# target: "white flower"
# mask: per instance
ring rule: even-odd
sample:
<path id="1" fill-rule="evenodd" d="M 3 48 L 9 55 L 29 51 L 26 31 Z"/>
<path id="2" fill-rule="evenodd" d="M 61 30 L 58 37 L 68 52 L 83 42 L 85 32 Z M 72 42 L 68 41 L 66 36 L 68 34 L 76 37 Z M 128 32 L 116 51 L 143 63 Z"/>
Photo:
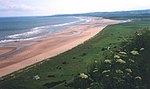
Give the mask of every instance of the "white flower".
<path id="1" fill-rule="evenodd" d="M 143 51 L 144 49 L 145 48 L 141 48 L 140 51 Z"/>
<path id="2" fill-rule="evenodd" d="M 106 60 L 103 62 L 107 63 L 111 63 L 111 60 Z"/>
<path id="3" fill-rule="evenodd" d="M 116 70 L 116 73 L 122 73 L 124 72 L 120 70 Z"/>
<path id="4" fill-rule="evenodd" d="M 99 62 L 95 61 L 93 62 L 97 63 Z"/>
<path id="5" fill-rule="evenodd" d="M 110 47 L 108 45 L 107 50 L 110 50 Z"/>
<path id="6" fill-rule="evenodd" d="M 12 76 L 16 76 L 13 74 L 9 75 Z"/>
<path id="7" fill-rule="evenodd" d="M 140 76 L 136 76 L 135 79 L 139 80 L 143 80 L 142 79 Z"/>
<path id="8" fill-rule="evenodd" d="M 94 83 L 89 84 L 92 85 L 94 85 Z"/>
<path id="9" fill-rule="evenodd" d="M 131 51 L 130 53 L 133 55 L 138 55 L 139 54 L 138 51 Z"/>
<path id="10" fill-rule="evenodd" d="M 87 77 L 89 76 L 84 73 L 80 73 L 79 77 L 83 78 L 84 79 L 89 78 Z"/>
<path id="11" fill-rule="evenodd" d="M 97 70 L 99 69 L 95 67 L 94 69 Z"/>
<path id="12" fill-rule="evenodd" d="M 130 73 L 127 73 L 127 75 L 130 75 Z"/>
<path id="13" fill-rule="evenodd" d="M 119 54 L 124 55 L 128 54 L 125 52 L 119 52 Z"/>
<path id="14" fill-rule="evenodd" d="M 127 62 L 121 59 L 117 59 L 116 62 L 118 63 L 122 63 L 123 64 Z"/>
<path id="15" fill-rule="evenodd" d="M 97 72 L 98 70 L 97 69 L 92 72 Z"/>
<path id="16" fill-rule="evenodd" d="M 106 75 L 106 77 L 109 77 L 109 75 Z"/>
<path id="17" fill-rule="evenodd" d="M 131 59 L 128 60 L 134 63 L 135 61 Z"/>
<path id="18" fill-rule="evenodd" d="M 35 75 L 34 78 L 35 80 L 39 80 L 40 79 L 39 75 Z"/>
<path id="19" fill-rule="evenodd" d="M 115 60 L 116 59 L 119 59 L 121 57 L 118 55 L 114 55 Z"/>
<path id="20" fill-rule="evenodd" d="M 103 74 L 111 71 L 109 70 L 105 70 L 101 73 Z"/>
<path id="21" fill-rule="evenodd" d="M 0 77 L 0 81 L 4 80 L 4 78 Z"/>
<path id="22" fill-rule="evenodd" d="M 143 34 L 138 33 L 135 35 L 139 36 Z"/>
<path id="23" fill-rule="evenodd" d="M 125 69 L 126 71 L 131 73 L 133 71 L 129 68 Z"/>

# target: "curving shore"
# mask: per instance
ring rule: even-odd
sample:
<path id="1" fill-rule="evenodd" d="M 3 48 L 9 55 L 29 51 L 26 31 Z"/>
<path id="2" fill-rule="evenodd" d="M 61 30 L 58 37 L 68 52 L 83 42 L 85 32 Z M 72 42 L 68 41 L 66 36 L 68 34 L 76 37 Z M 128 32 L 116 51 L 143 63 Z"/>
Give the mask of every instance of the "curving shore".
<path id="1" fill-rule="evenodd" d="M 30 65 L 34 64 L 45 59 L 52 57 L 69 50 L 83 43 L 89 39 L 94 36 L 98 33 L 104 28 L 108 25 L 113 24 L 117 24 L 121 22 L 121 21 L 116 20 L 104 19 L 100 18 L 100 19 L 95 17 L 91 17 L 92 20 L 86 23 L 80 25 L 74 26 L 70 26 L 69 29 L 64 31 L 48 35 L 44 37 L 38 39 L 26 41 L 14 42 L 8 45 L 14 47 L 16 47 L 15 46 L 20 48 L 15 48 L 13 49 L 9 47 L 7 48 L 8 47 L 3 48 L 2 46 L 0 49 L 0 53 L 5 57 L 1 57 L 0 60 L 0 77 L 4 76 L 18 70 Z M 13 51 L 15 52 L 12 52 Z M 9 54 L 10 53 L 12 54 Z"/>

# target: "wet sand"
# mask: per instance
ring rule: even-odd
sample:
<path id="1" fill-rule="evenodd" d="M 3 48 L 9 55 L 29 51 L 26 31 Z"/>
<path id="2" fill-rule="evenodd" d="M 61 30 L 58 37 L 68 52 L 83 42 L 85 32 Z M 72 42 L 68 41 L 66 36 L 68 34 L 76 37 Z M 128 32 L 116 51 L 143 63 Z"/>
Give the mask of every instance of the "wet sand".
<path id="1" fill-rule="evenodd" d="M 0 47 L 0 55 L 7 53 L 16 49 L 15 47 L 5 47 L 7 48 Z"/>
<path id="2" fill-rule="evenodd" d="M 16 47 L 17 50 L 15 50 L 9 47 L 7 48 L 0 48 L 0 54 L 4 55 L 4 57 L 0 57 L 0 77 L 4 76 L 18 70 L 30 65 L 34 64 L 38 62 L 48 58 L 53 57 L 59 54 L 69 50 L 83 43 L 89 39 L 93 37 L 108 25 L 113 24 L 117 24 L 121 22 L 122 21 L 97 18 L 92 17 L 91 16 L 92 20 L 86 23 L 80 24 L 82 25 L 70 26 L 68 30 L 63 31 L 48 35 L 44 37 L 37 39 L 26 41 L 14 42 L 7 45 L 8 46 Z M 15 52 L 12 52 L 13 51 Z"/>

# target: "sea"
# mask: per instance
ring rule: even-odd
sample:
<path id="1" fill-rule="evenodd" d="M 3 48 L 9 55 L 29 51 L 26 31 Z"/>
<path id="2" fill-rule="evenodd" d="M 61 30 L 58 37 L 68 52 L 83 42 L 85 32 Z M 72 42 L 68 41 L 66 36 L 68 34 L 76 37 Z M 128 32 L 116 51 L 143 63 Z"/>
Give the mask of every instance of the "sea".
<path id="1" fill-rule="evenodd" d="M 30 40 L 34 39 L 39 38 L 46 35 L 55 33 L 60 31 L 65 30 L 68 28 L 68 25 L 77 25 L 81 23 L 87 22 L 89 19 L 81 17 L 69 16 L 40 16 L 38 17 L 1 17 L 0 20 L 0 44 L 3 44 L 16 41 Z"/>

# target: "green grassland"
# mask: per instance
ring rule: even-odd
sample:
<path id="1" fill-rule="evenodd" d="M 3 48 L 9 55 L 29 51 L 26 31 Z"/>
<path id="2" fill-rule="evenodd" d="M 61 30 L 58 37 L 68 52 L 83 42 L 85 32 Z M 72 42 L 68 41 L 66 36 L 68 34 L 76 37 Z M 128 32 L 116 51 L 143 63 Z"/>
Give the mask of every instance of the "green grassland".
<path id="1" fill-rule="evenodd" d="M 101 49 L 109 47 L 114 49 L 118 47 L 123 42 L 127 39 L 131 39 L 129 38 L 137 31 L 149 26 L 150 24 L 150 18 L 144 18 L 140 19 L 136 19 L 131 22 L 107 26 L 106 28 L 94 37 L 93 38 L 78 46 L 69 51 L 68 51 L 57 56 L 38 63 L 34 65 L 25 68 L 21 70 L 7 76 L 6 76 L 0 80 L 0 89 L 72 89 L 69 87 L 64 86 L 69 83 L 75 78 L 77 74 L 84 72 L 86 73 L 88 69 L 92 62 L 97 61 L 101 62 L 100 61 L 104 60 L 105 54 L 105 52 Z M 37 80 L 33 77 L 37 75 L 41 78 Z"/>

